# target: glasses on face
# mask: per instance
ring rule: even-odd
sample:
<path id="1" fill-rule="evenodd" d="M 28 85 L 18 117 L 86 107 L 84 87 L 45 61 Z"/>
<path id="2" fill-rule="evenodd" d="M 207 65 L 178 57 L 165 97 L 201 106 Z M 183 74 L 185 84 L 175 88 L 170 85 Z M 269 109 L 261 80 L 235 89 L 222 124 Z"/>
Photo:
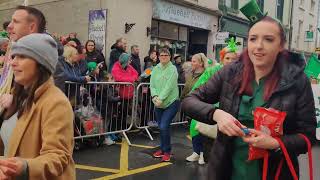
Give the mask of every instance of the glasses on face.
<path id="1" fill-rule="evenodd" d="M 170 55 L 166 54 L 161 54 L 160 57 L 168 57 Z"/>

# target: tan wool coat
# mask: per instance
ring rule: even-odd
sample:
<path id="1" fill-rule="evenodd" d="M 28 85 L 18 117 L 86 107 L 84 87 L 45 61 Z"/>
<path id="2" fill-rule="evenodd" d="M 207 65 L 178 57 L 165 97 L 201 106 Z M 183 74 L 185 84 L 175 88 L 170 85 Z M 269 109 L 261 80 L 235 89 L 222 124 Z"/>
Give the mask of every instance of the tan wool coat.
<path id="1" fill-rule="evenodd" d="M 29 111 L 21 115 L 17 122 L 16 126 L 13 131 L 9 141 L 7 157 L 19 157 L 27 161 L 29 177 L 30 180 L 75 180 L 75 165 L 72 156 L 74 142 L 73 137 L 73 113 L 72 108 L 68 100 L 65 96 L 54 84 L 52 78 L 38 88 L 35 93 L 35 99 L 34 103 Z M 0 138 L 0 151 L 3 152 L 3 144 Z"/>

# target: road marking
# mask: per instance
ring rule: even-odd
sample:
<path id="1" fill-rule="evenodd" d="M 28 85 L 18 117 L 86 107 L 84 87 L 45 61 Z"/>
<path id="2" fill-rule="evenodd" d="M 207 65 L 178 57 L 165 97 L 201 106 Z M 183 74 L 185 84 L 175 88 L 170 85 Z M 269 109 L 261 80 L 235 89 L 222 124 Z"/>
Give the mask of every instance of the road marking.
<path id="1" fill-rule="evenodd" d="M 120 160 L 120 170 L 116 169 L 103 168 L 90 166 L 80 165 L 76 165 L 76 168 L 79 169 L 95 171 L 104 172 L 114 173 L 114 174 L 95 179 L 97 180 L 101 180 L 114 179 L 140 173 L 150 171 L 159 168 L 167 166 L 173 164 L 169 162 L 164 162 L 140 168 L 129 170 L 129 147 L 130 147 L 128 143 L 123 138 L 122 143 L 117 143 L 115 144 L 121 145 Z M 142 145 L 134 144 L 130 146 L 142 148 L 151 149 L 155 148 L 156 147 Z"/>
<path id="2" fill-rule="evenodd" d="M 153 149 L 157 147 L 153 146 L 150 146 L 137 144 L 131 144 L 130 146 L 141 148 L 149 149 Z M 114 144 L 121 145 L 122 145 L 122 143 L 116 143 Z"/>
<path id="3" fill-rule="evenodd" d="M 151 146 L 142 145 L 136 144 L 131 144 L 131 146 L 136 147 L 148 149 L 153 149 L 157 147 Z"/>
<path id="4" fill-rule="evenodd" d="M 120 161 L 120 173 L 123 172 L 128 171 L 128 166 L 129 168 L 128 164 L 129 158 L 128 159 L 129 151 L 129 146 L 127 142 L 127 140 L 126 142 L 123 138 L 121 145 Z"/>
<path id="5" fill-rule="evenodd" d="M 103 172 L 114 173 L 118 173 L 121 171 L 117 169 L 104 168 L 91 166 L 89 166 L 76 164 L 75 167 L 78 169 L 85 170 L 96 171 Z"/>
<path id="6" fill-rule="evenodd" d="M 167 166 L 173 164 L 169 162 L 164 162 L 162 163 L 161 163 L 153 165 L 148 166 L 141 168 L 130 170 L 125 172 L 121 172 L 118 174 L 116 174 L 110 175 L 95 179 L 96 180 L 105 180 L 114 179 L 127 176 L 136 174 L 149 171 L 159 168 Z"/>

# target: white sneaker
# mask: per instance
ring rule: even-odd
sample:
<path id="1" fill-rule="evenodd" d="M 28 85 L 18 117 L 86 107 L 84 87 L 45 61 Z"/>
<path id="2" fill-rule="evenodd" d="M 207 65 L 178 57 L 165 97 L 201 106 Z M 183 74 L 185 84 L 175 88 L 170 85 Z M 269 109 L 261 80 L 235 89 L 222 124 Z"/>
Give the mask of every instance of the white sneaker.
<path id="1" fill-rule="evenodd" d="M 150 121 L 146 124 L 150 127 L 157 127 L 158 125 L 159 124 L 155 121 Z"/>
<path id="2" fill-rule="evenodd" d="M 115 141 L 111 140 L 110 136 L 109 136 L 105 138 L 104 143 L 105 144 L 109 146 L 110 145 L 115 144 Z"/>
<path id="3" fill-rule="evenodd" d="M 190 162 L 198 161 L 200 156 L 196 153 L 194 151 L 190 156 L 185 159 Z"/>
<path id="4" fill-rule="evenodd" d="M 205 164 L 203 152 L 200 152 L 200 156 L 198 160 L 198 164 L 201 165 Z"/>

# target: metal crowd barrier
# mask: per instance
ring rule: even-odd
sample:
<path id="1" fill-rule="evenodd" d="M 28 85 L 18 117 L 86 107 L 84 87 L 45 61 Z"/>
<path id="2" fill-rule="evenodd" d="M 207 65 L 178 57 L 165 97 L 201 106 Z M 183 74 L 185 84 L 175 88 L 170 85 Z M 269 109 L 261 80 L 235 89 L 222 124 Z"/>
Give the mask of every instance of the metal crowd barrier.
<path id="1" fill-rule="evenodd" d="M 82 140 L 85 138 L 92 138 L 97 137 L 100 139 L 104 140 L 105 135 L 116 134 L 122 133 L 129 145 L 132 145 L 126 133 L 133 127 L 133 123 L 135 103 L 135 93 L 136 95 L 134 84 L 130 83 L 114 82 L 90 82 L 85 84 L 81 84 L 72 82 L 66 82 L 66 95 L 69 99 L 74 110 L 75 115 L 74 124 L 74 140 Z"/>
<path id="2" fill-rule="evenodd" d="M 154 112 L 155 108 L 152 101 L 150 89 L 150 83 L 140 83 L 137 87 L 136 93 L 135 108 L 135 122 L 134 120 L 135 126 L 139 129 L 144 129 L 147 133 L 150 139 L 153 140 L 153 138 L 149 130 L 150 126 L 156 126 L 156 122 L 155 114 Z M 176 115 L 176 116 L 171 124 L 172 125 L 180 124 L 184 124 L 188 123 L 183 112 L 181 110 L 181 105 L 179 109 L 179 110 Z M 184 84 L 178 84 L 179 90 L 179 95 L 181 94 L 183 87 L 184 89 Z"/>

